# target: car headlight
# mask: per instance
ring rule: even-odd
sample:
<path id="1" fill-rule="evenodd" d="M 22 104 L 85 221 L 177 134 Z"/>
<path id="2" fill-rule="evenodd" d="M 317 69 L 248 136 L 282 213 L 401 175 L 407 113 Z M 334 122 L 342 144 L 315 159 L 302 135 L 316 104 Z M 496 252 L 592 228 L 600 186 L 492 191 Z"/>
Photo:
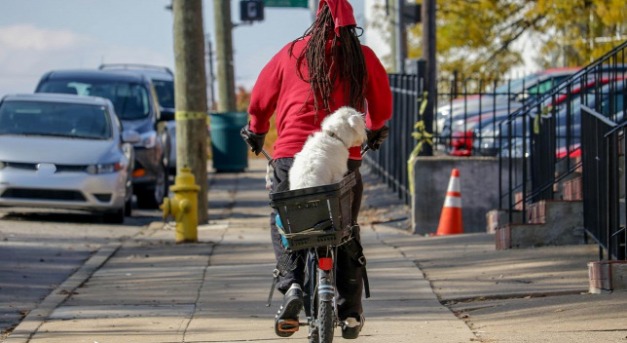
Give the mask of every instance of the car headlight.
<path id="1" fill-rule="evenodd" d="M 123 169 L 123 164 L 119 162 L 114 163 L 102 164 L 89 165 L 86 170 L 88 174 L 100 174 L 113 173 Z"/>
<path id="2" fill-rule="evenodd" d="M 136 146 L 145 147 L 143 148 L 149 149 L 154 148 L 156 145 L 158 137 L 157 136 L 157 132 L 155 131 L 150 131 L 140 135 L 140 142 L 136 144 Z"/>

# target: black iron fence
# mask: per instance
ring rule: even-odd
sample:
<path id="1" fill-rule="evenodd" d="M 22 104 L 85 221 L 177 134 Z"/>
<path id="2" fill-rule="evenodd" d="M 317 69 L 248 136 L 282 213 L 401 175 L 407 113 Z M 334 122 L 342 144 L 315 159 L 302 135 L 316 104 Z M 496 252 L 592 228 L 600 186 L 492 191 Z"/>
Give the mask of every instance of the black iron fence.
<path id="1" fill-rule="evenodd" d="M 592 109 L 582 106 L 582 125 L 587 129 L 582 131 L 583 166 L 584 224 L 586 230 L 601 247 L 607 252 L 607 256 L 603 256 L 603 249 L 600 249 L 600 259 L 614 259 L 625 260 L 627 255 L 626 239 L 627 237 L 625 215 L 627 211 L 627 205 L 625 201 L 625 186 L 627 182 L 625 151 L 627 151 L 627 142 L 625 138 L 627 122 L 619 125 Z"/>
<path id="2" fill-rule="evenodd" d="M 388 124 L 391 130 L 387 140 L 378 151 L 369 151 L 364 157 L 365 163 L 373 169 L 376 174 L 383 178 L 387 185 L 397 193 L 399 197 L 407 204 L 411 202 L 410 195 L 407 162 L 416 144 L 412 134 L 415 123 L 419 121 L 419 107 L 422 100 L 424 85 L 423 73 L 413 74 L 390 74 L 389 79 L 393 97 L 393 115 Z"/>
<path id="3" fill-rule="evenodd" d="M 433 130 L 432 147 L 434 155 L 468 156 L 472 155 L 495 156 L 500 152 L 500 143 L 503 138 L 498 129 L 498 123 L 525 103 L 545 92 L 556 84 L 574 73 L 578 69 L 562 68 L 543 71 L 519 78 L 489 79 L 479 79 L 456 76 L 449 80 L 439 80 L 432 126 Z M 422 119 L 419 112 L 424 95 L 424 65 L 417 63 L 416 74 L 390 74 L 389 79 L 393 95 L 394 106 L 392 119 L 388 124 L 391 128 L 389 139 L 378 152 L 369 152 L 363 159 L 406 203 L 410 202 L 407 162 L 417 142 L 412 136 L 416 123 Z"/>
<path id="4" fill-rule="evenodd" d="M 589 104 L 589 99 L 599 99 L 617 91 L 616 86 L 625 75 L 624 43 L 601 60 L 585 68 L 560 68 L 545 70 L 519 78 L 491 80 L 456 77 L 450 80 L 439 80 L 433 124 L 433 151 L 435 155 L 448 154 L 458 156 L 483 155 L 500 157 L 500 170 L 507 169 L 509 175 L 501 175 L 499 187 L 501 209 L 524 209 L 526 202 L 551 197 L 553 184 L 573 172 L 580 164 L 580 114 L 574 102 Z M 424 73 L 412 74 L 390 74 L 389 78 L 393 94 L 394 110 L 389 138 L 380 151 L 367 153 L 365 161 L 406 203 L 410 202 L 407 162 L 417 142 L 412 136 L 415 129 L 414 125 L 421 120 L 419 112 L 424 90 Z M 612 99 L 602 113 L 609 113 L 622 105 Z"/>
<path id="5" fill-rule="evenodd" d="M 498 124 L 510 114 L 536 98 L 542 95 L 567 78 L 577 72 L 578 68 L 558 68 L 540 71 L 517 78 L 491 79 L 479 79 L 459 77 L 455 75 L 451 80 L 439 80 L 438 85 L 438 101 L 434 124 L 434 132 L 436 144 L 435 148 L 439 153 L 457 156 L 469 156 L 473 155 L 488 156 L 495 156 L 500 152 Z"/>
<path id="6" fill-rule="evenodd" d="M 541 199 L 553 199 L 560 196 L 558 187 L 562 181 L 581 171 L 584 150 L 582 133 L 597 135 L 596 140 L 603 139 L 600 132 L 586 132 L 592 128 L 583 120 L 582 107 L 587 106 L 603 117 L 617 123 L 623 122 L 627 107 L 626 97 L 627 73 L 625 55 L 627 51 L 627 41 L 595 62 L 577 72 L 553 89 L 531 101 L 525 102 L 522 107 L 508 115 L 498 126 L 500 133 L 500 165 L 507 170 L 508 175 L 500 175 L 500 208 L 508 210 L 511 215 L 515 211 L 526 211 L 527 205 Z M 593 228 L 603 224 L 603 217 L 607 213 L 598 213 L 595 218 L 587 208 L 586 228 L 598 242 L 606 242 L 607 238 Z M 583 174 L 586 179 L 600 177 L 594 174 L 587 175 L 588 170 L 583 166 Z M 606 188 L 596 190 L 604 192 Z"/>

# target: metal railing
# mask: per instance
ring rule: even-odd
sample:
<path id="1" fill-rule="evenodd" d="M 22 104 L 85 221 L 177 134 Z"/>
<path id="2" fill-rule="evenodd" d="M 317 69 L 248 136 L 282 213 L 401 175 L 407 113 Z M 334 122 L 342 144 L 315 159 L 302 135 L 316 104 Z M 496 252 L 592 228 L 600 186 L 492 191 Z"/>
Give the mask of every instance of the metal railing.
<path id="1" fill-rule="evenodd" d="M 627 70 L 625 56 L 627 49 L 627 41 L 595 62 L 577 72 L 549 92 L 529 102 L 525 102 L 521 108 L 508 115 L 506 119 L 499 124 L 501 151 L 499 161 L 500 167 L 507 169 L 507 175 L 500 175 L 499 192 L 500 196 L 499 207 L 508 210 L 512 222 L 514 210 L 525 212 L 528 204 L 543 199 L 554 199 L 560 192 L 556 188 L 560 182 L 579 170 L 582 163 L 582 133 L 589 129 L 582 120 L 581 105 L 588 106 L 605 117 L 617 122 L 621 122 L 627 106 L 625 85 L 627 77 Z M 522 216 L 524 222 L 527 216 Z"/>
<path id="2" fill-rule="evenodd" d="M 536 74 L 517 79 L 488 80 L 472 78 L 456 77 L 450 80 L 438 80 L 437 101 L 434 111 L 432 148 L 434 155 L 468 156 L 479 153 L 472 150 L 474 131 L 478 131 L 489 125 L 493 128 L 498 125 L 498 121 L 522 105 L 522 98 L 528 99 L 536 95 L 537 87 L 554 84 L 574 71 L 555 70 L 544 73 L 540 76 Z M 393 96 L 393 116 L 389 123 L 390 129 L 390 136 L 380 151 L 368 153 L 364 158 L 365 164 L 371 167 L 408 205 L 410 201 L 407 170 L 407 162 L 417 142 L 412 136 L 415 124 L 421 119 L 419 111 L 424 94 L 424 62 L 417 62 L 416 74 L 389 74 L 389 80 Z M 494 129 L 491 134 L 484 134 L 478 142 L 498 142 L 498 133 Z M 496 155 L 497 150 L 493 149 L 481 150 L 481 155 Z M 481 117 L 481 121 L 474 120 Z"/>
<path id="3" fill-rule="evenodd" d="M 600 258 L 625 260 L 627 253 L 625 242 L 627 237 L 625 218 L 627 211 L 627 205 L 625 201 L 625 186 L 627 182 L 625 151 L 627 151 L 627 142 L 625 138 L 627 122 L 618 125 L 601 114 L 590 108 L 582 106 L 582 125 L 587 128 L 582 133 L 583 165 L 584 225 L 586 230 L 590 235 L 600 246 L 599 252 Z M 603 248 L 608 253 L 604 258 Z"/>
<path id="4" fill-rule="evenodd" d="M 455 77 L 451 80 L 441 80 L 438 84 L 438 105 L 435 117 L 434 132 L 437 150 L 442 153 L 455 156 L 469 156 L 473 155 L 488 156 L 496 156 L 499 152 L 498 140 L 499 136 L 497 128 L 500 121 L 506 119 L 508 115 L 549 90 L 576 72 L 578 68 L 556 68 L 533 73 L 520 78 L 508 79 L 489 79 L 459 78 Z"/>
<path id="5" fill-rule="evenodd" d="M 411 203 L 408 174 L 407 162 L 416 143 L 412 136 L 414 125 L 419 119 L 419 107 L 422 100 L 424 85 L 423 69 L 419 68 L 418 74 L 389 74 L 389 80 L 393 96 L 393 113 L 392 118 L 388 123 L 390 130 L 389 137 L 379 150 L 368 152 L 364 157 L 364 162 L 373 169 L 374 173 L 382 178 L 391 189 L 407 204 Z"/>

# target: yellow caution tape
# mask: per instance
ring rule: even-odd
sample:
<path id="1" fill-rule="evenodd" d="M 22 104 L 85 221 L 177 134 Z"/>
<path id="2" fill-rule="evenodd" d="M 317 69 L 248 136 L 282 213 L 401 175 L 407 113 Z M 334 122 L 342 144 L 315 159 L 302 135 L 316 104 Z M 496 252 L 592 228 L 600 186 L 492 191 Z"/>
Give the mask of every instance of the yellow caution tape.
<path id="1" fill-rule="evenodd" d="M 424 131 L 424 122 L 420 119 L 413 127 L 418 130 L 411 135 L 419 141 L 412 151 L 407 161 L 408 177 L 410 195 L 414 195 L 415 190 L 414 179 L 414 169 L 415 161 L 422 149 L 424 143 L 432 145 L 431 135 Z M 417 100 L 421 100 L 421 104 L 419 110 L 419 116 L 422 118 L 426 109 L 428 101 L 428 93 L 426 90 L 423 94 L 422 98 L 418 98 Z"/>
<path id="2" fill-rule="evenodd" d="M 198 119 L 202 120 L 206 119 L 208 115 L 206 112 L 202 112 L 196 111 L 197 112 L 189 111 L 176 111 L 175 114 L 175 120 L 193 120 Z"/>

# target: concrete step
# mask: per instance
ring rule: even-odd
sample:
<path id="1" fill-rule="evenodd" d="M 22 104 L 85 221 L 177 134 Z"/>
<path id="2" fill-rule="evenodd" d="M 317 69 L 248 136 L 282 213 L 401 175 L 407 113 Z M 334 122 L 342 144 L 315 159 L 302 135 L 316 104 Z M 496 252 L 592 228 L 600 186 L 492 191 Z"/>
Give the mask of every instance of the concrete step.
<path id="1" fill-rule="evenodd" d="M 530 212 L 533 220 L 532 223 L 522 224 L 507 224 L 496 228 L 495 233 L 495 239 L 496 249 L 501 250 L 515 248 L 524 248 L 555 245 L 560 245 L 581 244 L 584 240 L 583 217 L 583 201 L 544 200 L 529 206 L 528 215 Z"/>
<path id="2" fill-rule="evenodd" d="M 580 176 L 564 181 L 561 186 L 562 188 L 562 199 L 569 201 L 583 201 L 583 185 L 582 180 L 584 179 Z"/>

